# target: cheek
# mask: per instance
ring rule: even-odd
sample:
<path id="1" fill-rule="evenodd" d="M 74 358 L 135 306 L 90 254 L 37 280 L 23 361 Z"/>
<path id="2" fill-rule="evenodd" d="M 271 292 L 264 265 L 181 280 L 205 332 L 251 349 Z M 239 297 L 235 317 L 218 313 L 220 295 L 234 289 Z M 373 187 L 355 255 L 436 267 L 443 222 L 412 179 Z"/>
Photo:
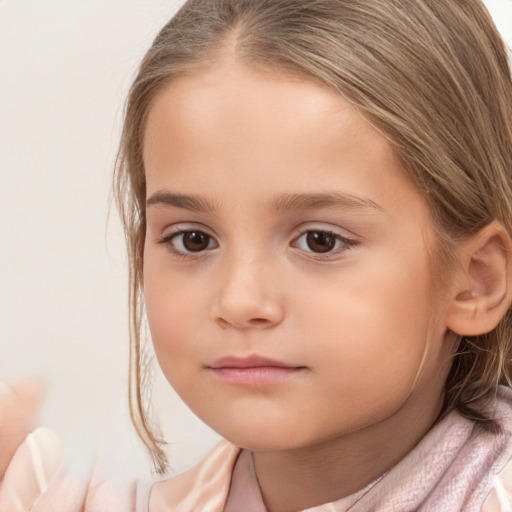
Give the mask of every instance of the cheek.
<path id="1" fill-rule="evenodd" d="M 374 396 L 397 397 L 398 402 L 410 391 L 418 371 L 427 342 L 432 315 L 429 298 L 430 281 L 423 255 L 419 255 L 417 259 L 407 262 L 388 261 L 383 257 L 379 259 L 379 265 L 365 265 L 365 272 L 360 274 L 355 267 L 338 279 L 326 281 L 315 295 L 310 295 L 303 302 L 303 318 L 307 317 L 314 339 L 307 352 L 314 365 L 326 367 L 326 393 L 331 388 L 351 401 L 357 397 L 357 401 Z"/>
<path id="2" fill-rule="evenodd" d="M 144 293 L 148 322 L 156 356 L 164 374 L 168 380 L 176 378 L 185 368 L 191 354 L 199 351 L 194 334 L 199 328 L 199 320 L 195 314 L 199 310 L 202 299 L 195 287 L 180 282 L 177 278 L 171 279 L 167 278 L 165 272 L 154 271 L 147 263 L 148 270 L 145 274 Z"/>

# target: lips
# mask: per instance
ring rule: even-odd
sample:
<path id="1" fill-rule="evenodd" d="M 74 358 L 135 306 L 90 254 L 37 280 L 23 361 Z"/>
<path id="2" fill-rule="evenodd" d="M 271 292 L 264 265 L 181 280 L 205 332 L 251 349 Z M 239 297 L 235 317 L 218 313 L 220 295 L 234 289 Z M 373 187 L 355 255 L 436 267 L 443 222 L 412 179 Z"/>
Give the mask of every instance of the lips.
<path id="1" fill-rule="evenodd" d="M 282 362 L 259 356 L 240 357 L 228 356 L 217 360 L 209 367 L 213 369 L 230 368 L 243 368 L 266 367 L 294 368 L 296 366 Z"/>
<path id="2" fill-rule="evenodd" d="M 215 361 L 207 367 L 217 378 L 226 383 L 234 385 L 259 387 L 283 382 L 294 376 L 306 368 L 302 366 L 297 366 L 279 361 L 259 356 L 241 357 L 228 356 Z"/>

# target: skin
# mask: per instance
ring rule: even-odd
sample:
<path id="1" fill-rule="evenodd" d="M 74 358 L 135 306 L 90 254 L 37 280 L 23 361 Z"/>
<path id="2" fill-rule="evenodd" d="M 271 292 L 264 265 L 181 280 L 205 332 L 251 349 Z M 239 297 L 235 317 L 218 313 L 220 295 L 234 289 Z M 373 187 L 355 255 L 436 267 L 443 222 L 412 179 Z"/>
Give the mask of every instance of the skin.
<path id="1" fill-rule="evenodd" d="M 35 428 L 45 392 L 45 383 L 41 379 L 33 378 L 25 378 L 10 386 L 0 381 L 0 483 L 16 450 L 28 434 Z"/>
<path id="2" fill-rule="evenodd" d="M 148 205 L 144 268 L 144 288 L 148 317 L 157 358 L 168 380 L 198 417 L 235 444 L 254 451 L 255 468 L 268 511 L 295 511 L 336 500 L 359 490 L 398 462 L 424 436 L 440 414 L 453 345 L 446 324 L 450 290 L 433 290 L 429 250 L 435 242 L 432 221 L 425 201 L 404 174 L 390 144 L 342 97 L 322 85 L 289 75 L 277 76 L 256 71 L 229 57 L 221 65 L 176 79 L 159 94 L 150 112 L 144 142 Z M 220 357 L 247 357 L 255 354 L 286 363 L 297 369 L 281 381 L 264 385 L 238 385 L 224 381 L 212 367 Z M 335 240 L 333 249 L 320 254 L 307 243 L 307 233 L 331 233 Z M 189 252 L 182 232 L 204 232 L 205 250 Z M 181 195 L 192 196 L 200 201 L 184 201 Z"/>

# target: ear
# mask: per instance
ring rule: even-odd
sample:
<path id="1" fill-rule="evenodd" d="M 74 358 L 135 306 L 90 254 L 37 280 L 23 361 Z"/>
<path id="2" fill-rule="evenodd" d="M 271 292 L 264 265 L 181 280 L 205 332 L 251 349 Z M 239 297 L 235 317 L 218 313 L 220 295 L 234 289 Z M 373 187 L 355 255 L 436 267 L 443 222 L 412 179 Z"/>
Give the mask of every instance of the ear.
<path id="1" fill-rule="evenodd" d="M 512 242 L 510 237 L 499 222 L 494 221 L 468 240 L 463 243 L 458 253 L 458 260 L 460 267 L 460 274 L 453 285 L 446 324 L 451 331 L 459 335 L 474 336 L 488 333 L 496 327 L 507 311 L 512 301 Z"/>

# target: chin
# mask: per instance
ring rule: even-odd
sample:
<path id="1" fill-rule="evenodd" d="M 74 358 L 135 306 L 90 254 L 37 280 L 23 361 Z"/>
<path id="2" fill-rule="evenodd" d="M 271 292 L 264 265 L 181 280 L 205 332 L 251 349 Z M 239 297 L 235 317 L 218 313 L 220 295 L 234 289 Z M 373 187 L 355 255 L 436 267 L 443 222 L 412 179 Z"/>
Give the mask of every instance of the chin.
<path id="1" fill-rule="evenodd" d="M 306 439 L 310 436 L 305 436 L 290 427 L 288 428 L 280 422 L 270 422 L 252 421 L 249 417 L 246 421 L 236 422 L 232 421 L 227 424 L 217 425 L 210 423 L 209 424 L 216 432 L 229 441 L 239 447 L 253 451 L 276 451 L 292 449 L 308 443 Z M 294 435 L 289 434 L 294 431 Z"/>
<path id="2" fill-rule="evenodd" d="M 257 452 L 266 452 L 288 450 L 301 447 L 301 443 L 296 444 L 288 439 L 284 435 L 271 438 L 257 434 L 251 436 L 244 432 L 242 435 L 236 436 L 222 436 L 232 443 L 241 448 Z"/>
<path id="3" fill-rule="evenodd" d="M 304 448 L 315 445 L 329 438 L 329 435 L 323 436 L 319 433 L 306 431 L 297 429 L 297 425 L 287 427 L 282 424 L 273 424 L 268 423 L 262 426 L 261 423 L 249 426 L 246 422 L 244 426 L 231 424 L 228 428 L 223 428 L 215 429 L 221 436 L 237 446 L 241 448 L 257 452 L 266 452 L 291 450 Z"/>

